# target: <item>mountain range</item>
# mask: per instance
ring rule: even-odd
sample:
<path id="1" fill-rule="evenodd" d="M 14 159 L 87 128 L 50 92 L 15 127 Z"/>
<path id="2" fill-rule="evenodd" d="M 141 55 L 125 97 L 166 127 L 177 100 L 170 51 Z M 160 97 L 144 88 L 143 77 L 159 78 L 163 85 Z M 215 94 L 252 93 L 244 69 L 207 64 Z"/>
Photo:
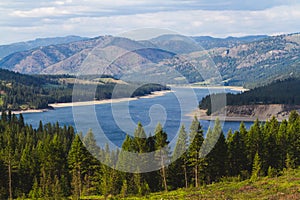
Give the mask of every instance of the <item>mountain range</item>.
<path id="1" fill-rule="evenodd" d="M 300 70 L 298 66 L 300 62 L 300 33 L 272 36 L 261 35 L 237 38 L 231 37 L 223 39 L 205 36 L 197 37 L 190 37 L 179 35 L 163 35 L 149 40 L 137 41 L 128 38 L 109 36 L 102 36 L 94 38 L 71 37 L 56 39 L 46 39 L 29 42 L 27 49 L 15 48 L 16 44 L 0 46 L 0 53 L 3 48 L 8 55 L 0 59 L 0 68 L 28 74 L 105 74 L 114 76 L 118 78 L 122 77 L 131 80 L 144 81 L 146 77 L 151 81 L 158 81 L 164 83 L 193 83 L 202 82 L 216 84 L 215 78 L 211 71 L 213 64 L 222 77 L 222 81 L 227 85 L 237 85 L 249 87 L 253 87 L 266 84 L 274 80 L 300 76 Z"/>
<path id="2" fill-rule="evenodd" d="M 44 38 L 40 38 L 33 40 L 24 42 L 20 42 L 6 45 L 0 45 L 0 59 L 1 59 L 11 54 L 16 52 L 29 50 L 35 48 L 43 46 L 54 45 L 67 43 L 84 40 L 84 39 L 88 39 L 87 38 L 76 36 L 68 36 L 64 37 Z"/>

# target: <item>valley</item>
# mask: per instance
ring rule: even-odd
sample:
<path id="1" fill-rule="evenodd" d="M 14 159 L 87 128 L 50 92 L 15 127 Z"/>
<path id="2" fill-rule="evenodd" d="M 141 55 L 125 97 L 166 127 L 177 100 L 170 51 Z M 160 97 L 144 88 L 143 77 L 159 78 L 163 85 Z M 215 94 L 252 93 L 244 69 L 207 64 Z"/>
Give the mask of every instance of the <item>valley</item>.
<path id="1" fill-rule="evenodd" d="M 0 169 L 0 177 L 0 198 L 12 197 L 34 199 L 52 198 L 57 199 L 69 198 L 76 199 L 103 199 L 122 198 L 135 199 L 150 198 L 155 199 L 184 198 L 188 199 L 268 197 L 298 197 L 296 180 L 291 180 L 291 173 L 298 175 L 300 161 L 298 157 L 299 151 L 299 130 L 300 115 L 295 111 L 300 109 L 299 84 L 299 33 L 274 36 L 252 36 L 237 38 L 188 37 L 177 35 L 165 35 L 145 41 L 137 41 L 126 38 L 111 36 L 101 36 L 94 38 L 70 37 L 58 39 L 56 43 L 51 43 L 51 38 L 28 42 L 32 47 L 24 46 L 14 53 L 14 43 L 9 54 L 0 59 L 0 106 L 3 111 L 0 122 Z M 276 188 L 277 194 L 270 194 L 264 186 Z M 217 102 L 216 107 L 212 107 L 212 99 Z M 275 180 L 280 182 L 280 186 L 272 184 Z M 246 190 L 247 196 L 239 193 Z M 10 181 L 9 188 L 6 180 Z"/>

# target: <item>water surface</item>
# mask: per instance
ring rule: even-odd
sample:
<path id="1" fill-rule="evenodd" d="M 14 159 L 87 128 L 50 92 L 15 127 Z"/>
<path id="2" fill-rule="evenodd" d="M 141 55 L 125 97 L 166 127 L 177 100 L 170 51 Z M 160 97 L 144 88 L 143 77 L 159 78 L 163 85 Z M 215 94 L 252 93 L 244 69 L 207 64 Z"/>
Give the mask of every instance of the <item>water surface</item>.
<path id="1" fill-rule="evenodd" d="M 27 113 L 23 115 L 26 123 L 31 124 L 35 129 L 38 125 L 40 120 L 44 123 L 55 123 L 58 121 L 60 125 L 71 125 L 75 127 L 78 132 L 83 132 L 84 135 L 89 129 L 92 129 L 96 137 L 97 141 L 101 146 L 108 141 L 120 147 L 125 137 L 125 133 L 132 135 L 138 122 L 142 123 L 148 136 L 150 133 L 153 135 L 155 127 L 159 121 L 163 126 L 164 130 L 168 133 L 169 141 L 173 142 L 173 139 L 183 123 L 188 131 L 192 118 L 186 115 L 192 112 L 198 106 L 198 102 L 205 96 L 209 94 L 209 90 L 205 88 L 196 88 L 192 89 L 184 88 L 172 88 L 173 92 L 168 93 L 163 96 L 152 98 L 142 98 L 127 102 L 122 102 L 110 104 L 101 104 L 93 106 L 69 107 L 59 108 L 41 113 Z M 224 122 L 223 127 L 223 131 L 226 135 L 229 129 L 238 130 L 240 122 Z M 205 132 L 212 124 L 208 121 L 204 120 L 200 120 L 202 126 Z M 223 90 L 218 89 L 210 89 L 210 92 L 216 93 Z M 247 129 L 251 126 L 252 122 L 245 122 Z M 236 93 L 236 91 L 230 90 L 228 88 L 227 92 Z M 74 121 L 74 114 L 76 114 L 76 124 Z"/>

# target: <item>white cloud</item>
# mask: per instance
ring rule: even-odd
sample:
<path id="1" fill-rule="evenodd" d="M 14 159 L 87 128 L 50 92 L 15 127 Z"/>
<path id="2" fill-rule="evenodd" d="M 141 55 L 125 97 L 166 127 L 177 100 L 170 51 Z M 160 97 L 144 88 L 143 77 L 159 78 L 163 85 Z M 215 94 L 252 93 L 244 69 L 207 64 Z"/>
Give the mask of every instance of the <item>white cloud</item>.
<path id="1" fill-rule="evenodd" d="M 44 7 L 36 8 L 29 10 L 24 11 L 22 10 L 17 10 L 13 11 L 10 15 L 14 17 L 25 18 L 41 18 L 46 17 L 55 18 L 63 16 L 70 15 L 68 16 L 82 15 L 82 13 L 87 13 L 89 12 L 89 8 L 84 6 L 62 6 L 54 7 L 56 6 L 53 6 L 49 7 Z"/>
<path id="2" fill-rule="evenodd" d="M 210 35 L 223 37 L 226 36 L 231 35 L 266 34 L 271 34 L 274 32 L 296 32 L 298 27 L 300 27 L 300 5 L 291 7 L 283 6 L 260 11 L 201 11 L 195 10 L 186 12 L 186 11 L 163 12 L 143 14 L 102 17 L 82 17 L 69 19 L 63 24 L 74 24 L 73 32 L 77 29 L 86 30 L 92 34 L 116 34 L 121 31 L 148 27 L 165 28 L 188 35 Z"/>
<path id="3" fill-rule="evenodd" d="M 71 13 L 67 10 L 62 9 L 58 9 L 55 7 L 43 7 L 41 8 L 37 8 L 27 11 L 25 11 L 17 10 L 12 13 L 12 16 L 21 17 L 43 17 L 51 15 L 66 15 Z"/>
<path id="4" fill-rule="evenodd" d="M 57 5 L 65 5 L 65 2 L 63 1 L 55 1 L 54 4 Z"/>
<path id="5" fill-rule="evenodd" d="M 215 0 L 164 0 L 166 1 L 156 0 L 149 1 L 141 0 L 84 0 L 86 1 L 72 0 L 42 1 L 33 3 L 33 0 L 12 3 L 0 8 L 0 28 L 1 34 L 0 43 L 4 43 L 39 37 L 59 36 L 73 34 L 87 36 L 95 36 L 107 34 L 117 34 L 125 31 L 147 27 L 162 28 L 166 28 L 187 35 L 209 35 L 223 37 L 231 35 L 238 36 L 252 34 L 271 34 L 278 33 L 299 32 L 300 22 L 300 4 L 292 4 L 292 0 L 287 0 L 285 6 L 283 0 L 278 0 L 270 1 L 256 0 L 244 4 L 239 0 L 231 0 L 227 1 Z M 255 7 L 257 1 L 259 1 L 261 6 Z M 15 10 L 11 8 L 15 6 Z"/>

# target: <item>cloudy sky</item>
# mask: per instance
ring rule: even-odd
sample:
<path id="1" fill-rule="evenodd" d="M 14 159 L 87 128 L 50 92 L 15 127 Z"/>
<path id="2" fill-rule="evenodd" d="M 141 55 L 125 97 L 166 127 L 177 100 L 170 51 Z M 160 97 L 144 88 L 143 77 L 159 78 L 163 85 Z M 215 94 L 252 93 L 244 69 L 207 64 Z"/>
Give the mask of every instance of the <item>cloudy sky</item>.
<path id="1" fill-rule="evenodd" d="M 237 0 L 122 0 L 42 0 L 38 1 L 34 0 L 1 0 L 0 5 L 0 44 L 4 44 L 44 37 L 48 37 L 72 35 L 76 35 L 92 37 L 102 35 L 114 35 L 135 29 L 150 28 L 168 29 L 184 35 L 207 35 L 219 37 L 253 35 L 254 34 L 267 34 L 272 35 L 284 33 L 300 32 L 300 4 L 299 0 L 253 0 L 249 1 Z"/>

